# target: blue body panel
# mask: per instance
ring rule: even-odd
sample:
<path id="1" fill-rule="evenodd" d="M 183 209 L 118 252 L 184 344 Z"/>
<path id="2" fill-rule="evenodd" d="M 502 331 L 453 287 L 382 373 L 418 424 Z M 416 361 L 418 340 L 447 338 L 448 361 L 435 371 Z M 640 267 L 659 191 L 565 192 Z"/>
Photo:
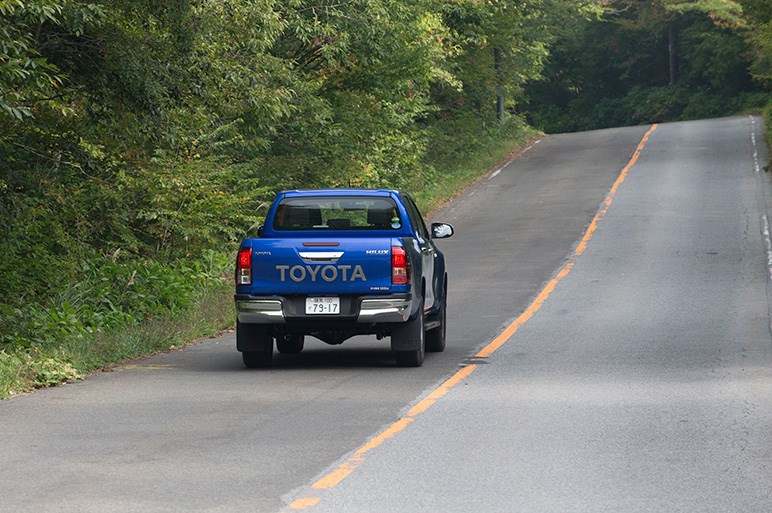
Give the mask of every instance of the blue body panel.
<path id="1" fill-rule="evenodd" d="M 414 271 L 420 272 L 420 259 L 412 242 L 416 235 L 403 201 L 398 192 L 385 190 L 343 189 L 332 190 L 290 191 L 279 193 L 269 209 L 261 237 L 244 239 L 241 246 L 252 248 L 252 285 L 237 285 L 235 293 L 256 296 L 279 296 L 298 295 L 313 296 L 336 295 L 380 295 L 411 292 L 411 285 L 391 285 L 391 246 L 405 246 Z M 393 199 L 399 211 L 402 222 L 400 228 L 387 230 L 274 230 L 273 223 L 278 206 L 284 198 L 331 196 L 384 197 Z M 339 258 L 328 262 L 315 261 L 314 254 L 342 253 Z"/>
<path id="2" fill-rule="evenodd" d="M 401 239 L 379 236 L 363 238 L 325 236 L 321 238 L 317 237 L 302 237 L 267 239 L 246 239 L 241 247 L 251 247 L 253 251 L 252 260 L 252 286 L 237 286 L 237 293 L 256 295 L 350 295 L 383 294 L 408 291 L 408 286 L 391 286 L 391 246 L 402 246 Z M 318 262 L 314 256 L 330 253 L 343 253 L 335 262 Z M 307 247 L 302 244 L 310 241 L 317 243 L 338 243 L 332 247 Z"/>

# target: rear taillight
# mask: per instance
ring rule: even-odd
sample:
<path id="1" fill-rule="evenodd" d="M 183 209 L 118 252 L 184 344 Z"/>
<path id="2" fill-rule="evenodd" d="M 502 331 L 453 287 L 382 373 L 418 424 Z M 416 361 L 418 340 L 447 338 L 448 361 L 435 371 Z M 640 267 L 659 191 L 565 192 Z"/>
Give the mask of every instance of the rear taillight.
<path id="1" fill-rule="evenodd" d="M 408 284 L 410 280 L 410 268 L 405 249 L 402 247 L 396 246 L 392 246 L 391 250 L 392 272 L 392 285 L 401 285 Z"/>
<path id="2" fill-rule="evenodd" d="M 250 248 L 241 248 L 238 253 L 236 271 L 236 285 L 251 285 L 252 281 L 251 269 L 252 249 Z"/>

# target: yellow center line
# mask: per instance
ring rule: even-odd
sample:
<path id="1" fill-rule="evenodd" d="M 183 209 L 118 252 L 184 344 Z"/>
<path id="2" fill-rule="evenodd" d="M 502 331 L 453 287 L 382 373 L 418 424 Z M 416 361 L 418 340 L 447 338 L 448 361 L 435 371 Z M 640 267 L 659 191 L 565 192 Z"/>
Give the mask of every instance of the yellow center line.
<path id="1" fill-rule="evenodd" d="M 406 417 L 399 419 L 356 451 L 352 456 L 348 458 L 334 470 L 313 484 L 311 488 L 318 489 L 329 489 L 336 486 L 349 475 L 364 461 L 364 455 L 371 450 L 379 446 L 386 441 L 405 429 L 415 418 Z"/>
<path id="2" fill-rule="evenodd" d="M 509 341 L 519 328 L 529 320 L 543 305 L 554 291 L 558 283 L 570 273 L 574 266 L 576 258 L 584 252 L 593 236 L 601 219 L 605 216 L 612 203 L 617 191 L 626 178 L 630 169 L 634 166 L 651 135 L 659 125 L 653 124 L 643 137 L 627 165 L 622 170 L 576 248 L 569 257 L 567 262 L 547 284 L 524 312 L 490 343 L 476 354 L 474 358 L 487 358 Z M 478 365 L 468 365 L 463 367 L 452 376 L 428 394 L 408 411 L 406 416 L 393 423 L 358 449 L 330 472 L 311 485 L 313 490 L 328 490 L 335 487 L 365 461 L 365 454 L 400 433 L 420 415 L 424 413 L 454 387 L 467 378 L 477 369 Z M 293 511 L 305 510 L 318 504 L 321 499 L 319 495 L 309 495 L 294 500 L 287 508 Z"/>
<path id="3" fill-rule="evenodd" d="M 293 510 L 303 510 L 315 505 L 320 501 L 320 497 L 304 497 L 294 501 L 290 504 L 289 508 Z"/>
<path id="4" fill-rule="evenodd" d="M 618 189 L 625 180 L 628 174 L 630 169 L 634 166 L 651 135 L 659 125 L 653 124 L 643 137 L 627 165 L 623 168 L 621 172 L 604 201 L 601 208 L 592 221 L 585 233 L 579 244 L 572 255 L 573 258 L 577 257 L 584 253 L 590 240 L 597 228 L 598 223 L 606 214 L 615 196 Z"/>
<path id="5" fill-rule="evenodd" d="M 428 410 L 434 403 L 449 392 L 451 388 L 458 384 L 470 375 L 477 367 L 477 365 L 468 365 L 463 367 L 441 385 L 428 394 L 424 399 L 420 401 L 412 408 L 408 411 L 407 415 L 414 418 Z"/>
<path id="6" fill-rule="evenodd" d="M 607 213 L 619 188 L 626 178 L 630 169 L 634 166 L 651 135 L 656 129 L 658 125 L 654 124 L 649 129 L 641 140 L 627 165 L 623 168 L 601 205 L 600 209 L 594 217 L 577 247 L 569 257 L 568 261 L 548 283 L 526 310 L 514 321 L 494 340 L 474 356 L 481 358 L 487 358 L 508 341 L 517 331 L 526 322 L 540 309 L 554 290 L 560 280 L 566 277 L 574 267 L 576 258 L 583 254 L 594 234 L 600 221 Z"/>
<path id="7" fill-rule="evenodd" d="M 514 321 L 495 339 L 474 356 L 478 358 L 487 358 L 509 341 L 519 328 L 529 320 L 542 306 L 553 292 L 559 281 L 569 274 L 574 265 L 573 262 L 568 262 L 548 284 L 544 288 L 526 310 Z"/>

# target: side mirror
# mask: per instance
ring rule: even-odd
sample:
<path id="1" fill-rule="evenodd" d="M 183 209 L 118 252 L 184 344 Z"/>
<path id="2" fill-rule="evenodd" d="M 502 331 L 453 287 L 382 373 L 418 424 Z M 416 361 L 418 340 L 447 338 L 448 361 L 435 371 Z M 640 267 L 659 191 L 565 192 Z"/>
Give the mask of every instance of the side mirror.
<path id="1" fill-rule="evenodd" d="M 257 228 L 257 234 L 258 238 L 263 238 L 264 226 L 262 226 L 262 225 Z"/>
<path id="2" fill-rule="evenodd" d="M 433 239 L 439 239 L 451 237 L 454 233 L 454 230 L 453 226 L 447 223 L 432 223 L 431 227 Z"/>

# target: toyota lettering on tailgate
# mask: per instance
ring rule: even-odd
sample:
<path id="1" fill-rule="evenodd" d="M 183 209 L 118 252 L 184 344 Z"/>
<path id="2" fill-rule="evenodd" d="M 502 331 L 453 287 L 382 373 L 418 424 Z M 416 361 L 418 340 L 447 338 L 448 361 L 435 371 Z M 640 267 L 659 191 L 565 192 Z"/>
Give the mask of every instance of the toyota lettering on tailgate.
<path id="1" fill-rule="evenodd" d="M 332 282 L 340 279 L 345 282 L 363 281 L 367 281 L 367 279 L 361 265 L 352 266 L 350 265 L 328 265 L 322 266 L 300 265 L 291 266 L 287 265 L 277 265 L 276 268 L 280 273 L 280 282 L 286 282 L 288 277 L 295 282 L 302 282 L 307 279 L 315 282 L 320 279 L 326 282 Z"/>

